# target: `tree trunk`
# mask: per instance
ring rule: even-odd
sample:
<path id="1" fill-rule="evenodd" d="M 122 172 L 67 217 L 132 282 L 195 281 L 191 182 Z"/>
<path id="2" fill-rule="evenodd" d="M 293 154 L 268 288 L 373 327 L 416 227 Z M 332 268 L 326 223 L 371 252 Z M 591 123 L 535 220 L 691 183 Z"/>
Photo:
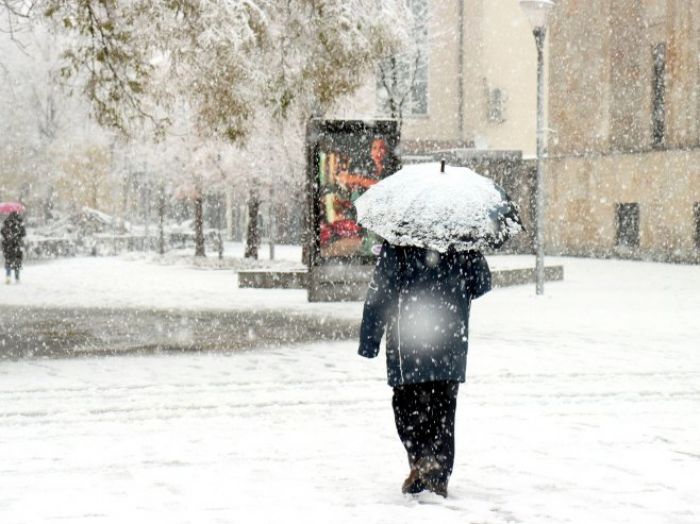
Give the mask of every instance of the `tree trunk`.
<path id="1" fill-rule="evenodd" d="M 301 213 L 302 225 L 300 237 L 302 248 L 302 263 L 310 268 L 312 261 L 312 245 L 314 233 L 312 219 L 314 202 L 311 195 L 315 195 L 316 186 L 315 177 L 308 176 L 312 171 L 316 172 L 317 166 L 314 165 L 315 160 L 315 156 L 313 152 L 316 140 L 315 135 L 315 129 L 311 119 L 306 122 L 305 144 L 304 142 L 306 166 L 305 167 L 305 193 Z"/>
<path id="2" fill-rule="evenodd" d="M 248 222 L 246 238 L 246 245 L 244 255 L 245 258 L 249 258 L 258 259 L 258 252 L 260 244 L 260 237 L 258 227 L 258 216 L 260 203 L 257 195 L 255 191 L 251 191 L 248 203 Z"/>
<path id="3" fill-rule="evenodd" d="M 272 205 L 270 211 L 268 225 L 269 223 L 269 259 L 274 261 L 275 257 L 275 253 L 276 233 L 275 229 L 276 227 L 276 222 L 274 212 L 272 209 Z"/>
<path id="4" fill-rule="evenodd" d="M 221 193 L 217 197 L 217 249 L 219 261 L 223 259 L 224 249 L 224 237 L 222 234 L 222 227 L 223 223 L 222 208 Z M 228 214 L 228 206 L 229 200 L 230 199 L 226 198 L 226 211 Z"/>
<path id="5" fill-rule="evenodd" d="M 165 233 L 164 229 L 165 207 L 165 189 L 161 186 L 159 193 L 158 207 L 159 221 L 159 254 L 164 256 L 165 252 Z"/>
<path id="6" fill-rule="evenodd" d="M 194 201 L 195 211 L 195 218 L 194 222 L 195 234 L 195 257 L 205 257 L 204 233 L 203 230 L 203 198 L 200 192 Z"/>
<path id="7" fill-rule="evenodd" d="M 234 240 L 234 228 L 233 199 L 233 189 L 228 186 L 225 193 L 226 197 L 226 227 L 225 240 Z"/>
<path id="8" fill-rule="evenodd" d="M 48 189 L 47 196 L 44 202 L 43 207 L 43 223 L 45 224 L 50 221 L 53 217 L 53 210 L 55 202 L 55 191 L 53 185 L 50 185 Z"/>
<path id="9" fill-rule="evenodd" d="M 220 228 L 217 232 L 217 243 L 218 259 L 221 260 L 223 259 L 224 251 L 224 241 L 221 232 Z"/>

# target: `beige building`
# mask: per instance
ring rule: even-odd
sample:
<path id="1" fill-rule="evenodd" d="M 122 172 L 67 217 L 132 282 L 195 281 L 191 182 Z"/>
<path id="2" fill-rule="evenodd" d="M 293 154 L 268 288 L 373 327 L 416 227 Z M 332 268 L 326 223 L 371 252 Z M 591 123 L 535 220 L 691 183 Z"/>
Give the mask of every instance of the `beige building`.
<path id="1" fill-rule="evenodd" d="M 516 0 L 409 0 L 415 14 L 416 26 L 413 31 L 416 45 L 404 58 L 414 85 L 403 110 L 402 140 L 405 152 L 426 151 L 456 147 L 521 151 L 527 156 L 535 152 L 536 55 L 534 41 L 529 25 Z M 382 107 L 381 83 L 374 78 L 353 99 L 352 110 L 343 116 L 377 117 L 387 115 L 386 107 Z M 414 75 L 417 57 L 418 66 Z"/>
<path id="2" fill-rule="evenodd" d="M 395 116 L 387 102 L 393 73 L 400 79 L 393 98 L 403 100 L 401 146 L 404 160 L 429 155 L 472 168 L 495 179 L 518 201 L 529 235 L 519 235 L 506 249 L 528 252 L 531 248 L 533 163 L 522 160 L 535 155 L 536 96 L 536 47 L 529 23 L 516 0 L 407 0 L 414 14 L 413 45 L 384 76 L 381 70 L 339 111 L 332 116 L 336 118 L 369 118 Z"/>
<path id="3" fill-rule="evenodd" d="M 679 261 L 698 261 L 700 250 L 700 0 L 558 0 L 549 31 L 549 151 L 546 166 L 547 206 L 547 245 L 550 252 Z"/>
<path id="4" fill-rule="evenodd" d="M 547 158 L 545 162 L 547 253 L 610 256 L 700 262 L 700 0 L 556 0 L 545 46 L 546 66 Z M 535 147 L 536 52 L 532 32 L 517 0 L 411 0 L 418 24 L 414 29 L 420 59 L 414 89 L 403 111 L 402 146 L 405 155 L 463 148 L 487 154 L 498 150 L 521 151 L 524 160 L 516 189 L 527 224 L 532 220 L 531 188 Z M 373 81 L 357 96 L 353 115 L 373 116 L 382 115 L 381 84 Z"/>

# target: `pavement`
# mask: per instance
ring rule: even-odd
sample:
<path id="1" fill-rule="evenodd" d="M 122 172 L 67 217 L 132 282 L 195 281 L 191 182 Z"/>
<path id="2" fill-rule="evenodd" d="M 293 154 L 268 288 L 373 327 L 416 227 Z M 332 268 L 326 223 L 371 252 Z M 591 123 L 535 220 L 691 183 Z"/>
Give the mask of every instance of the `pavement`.
<path id="1" fill-rule="evenodd" d="M 93 355 L 171 352 L 191 352 L 246 349 L 262 345 L 273 346 L 314 341 L 346 340 L 358 337 L 359 319 L 335 316 L 317 311 L 298 312 L 287 309 L 262 309 L 215 311 L 198 311 L 134 308 L 75 308 L 0 306 L 0 359 L 14 359 L 30 357 L 61 357 Z"/>

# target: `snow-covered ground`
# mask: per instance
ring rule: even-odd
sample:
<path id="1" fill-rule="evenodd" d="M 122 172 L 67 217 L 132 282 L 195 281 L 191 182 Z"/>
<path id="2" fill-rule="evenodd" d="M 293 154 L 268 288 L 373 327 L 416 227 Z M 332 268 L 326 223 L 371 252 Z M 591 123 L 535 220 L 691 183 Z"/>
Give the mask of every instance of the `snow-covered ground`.
<path id="1" fill-rule="evenodd" d="M 273 308 L 296 307 L 306 302 L 306 290 L 268 290 L 238 289 L 237 274 L 232 270 L 221 270 L 194 267 L 195 258 L 191 256 L 169 256 L 159 262 L 156 256 L 129 254 L 118 257 L 84 257 L 49 260 L 26 266 L 23 271 L 21 284 L 0 287 L 0 299 L 3 304 L 29 306 L 137 308 L 206 310 L 245 308 Z M 283 262 L 301 262 L 301 249 L 297 246 L 277 246 L 276 255 Z M 234 243 L 233 248 L 241 251 L 227 250 L 227 254 L 242 257 L 242 247 Z M 265 248 L 261 252 L 262 266 L 268 253 Z M 209 255 L 209 259 L 214 263 L 217 257 Z"/>
<path id="2" fill-rule="evenodd" d="M 634 262 L 554 258 L 565 266 L 565 281 L 546 285 L 546 296 L 535 297 L 533 286 L 498 289 L 473 305 L 467 384 L 460 391 L 457 426 L 457 461 L 447 501 L 425 494 L 416 498 L 401 496 L 400 485 L 407 471 L 403 450 L 395 433 L 382 359 L 368 361 L 356 356 L 353 341 L 219 354 L 9 361 L 0 362 L 0 522 L 13 524 L 57 521 L 86 523 L 161 522 L 174 523 L 289 522 L 392 523 L 415 522 L 469 523 L 698 524 L 700 515 L 697 481 L 700 476 L 700 267 Z M 28 267 L 23 285 L 0 287 L 3 302 L 95 306 L 102 300 L 121 300 L 124 306 L 227 307 L 309 307 L 300 291 L 237 290 L 232 273 L 113 259 L 73 259 Z M 337 314 L 358 315 L 358 304 L 337 304 Z"/>
<path id="3" fill-rule="evenodd" d="M 116 257 L 84 257 L 52 259 L 27 265 L 22 272 L 20 285 L 0 286 L 0 303 L 7 305 L 38 307 L 119 308 L 138 308 L 180 310 L 291 309 L 299 311 L 322 312 L 334 311 L 339 315 L 359 316 L 362 304 L 308 304 L 306 290 L 263 290 L 238 288 L 237 273 L 231 269 L 218 269 L 207 266 L 217 264 L 216 256 L 210 256 L 203 261 L 194 259 L 190 249 L 177 253 L 170 253 L 162 260 L 156 256 L 135 253 Z M 288 268 L 301 267 L 301 248 L 297 246 L 276 246 L 274 267 Z M 493 267 L 534 267 L 534 258 L 527 256 L 498 256 L 489 259 Z M 243 246 L 239 243 L 227 243 L 226 256 L 242 264 Z M 260 268 L 271 267 L 267 245 L 260 249 L 260 260 L 257 264 Z"/>

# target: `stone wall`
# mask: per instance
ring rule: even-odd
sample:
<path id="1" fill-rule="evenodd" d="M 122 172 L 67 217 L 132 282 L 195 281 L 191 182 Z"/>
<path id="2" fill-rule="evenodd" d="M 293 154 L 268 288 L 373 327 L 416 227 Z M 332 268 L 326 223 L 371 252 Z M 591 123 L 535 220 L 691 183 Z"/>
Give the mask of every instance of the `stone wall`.
<path id="1" fill-rule="evenodd" d="M 558 0 L 548 35 L 549 45 L 549 152 L 555 155 L 577 155 L 592 152 L 642 152 L 654 149 L 682 149 L 700 146 L 700 42 L 700 0 L 598 0 L 594 1 Z M 664 92 L 665 134 L 663 144 L 653 144 L 652 131 L 654 48 L 661 44 L 665 46 Z"/>
<path id="2" fill-rule="evenodd" d="M 558 0 L 549 31 L 549 137 L 546 167 L 547 205 L 547 249 L 550 253 L 638 258 L 669 261 L 699 262 L 698 227 L 695 207 L 700 200 L 700 31 L 700 0 Z M 617 239 L 618 203 L 639 205 L 639 245 L 623 246 Z M 655 55 L 661 49 L 663 67 L 655 69 Z M 655 137 L 654 114 L 663 132 Z"/>
<path id="3" fill-rule="evenodd" d="M 700 148 L 686 151 L 663 151 L 629 154 L 590 155 L 574 157 L 549 158 L 546 163 L 546 244 L 548 253 L 631 258 L 684 262 L 700 262 L 700 250 L 698 246 L 695 207 L 700 201 Z M 616 246 L 616 206 L 620 203 L 639 203 L 639 247 Z"/>

